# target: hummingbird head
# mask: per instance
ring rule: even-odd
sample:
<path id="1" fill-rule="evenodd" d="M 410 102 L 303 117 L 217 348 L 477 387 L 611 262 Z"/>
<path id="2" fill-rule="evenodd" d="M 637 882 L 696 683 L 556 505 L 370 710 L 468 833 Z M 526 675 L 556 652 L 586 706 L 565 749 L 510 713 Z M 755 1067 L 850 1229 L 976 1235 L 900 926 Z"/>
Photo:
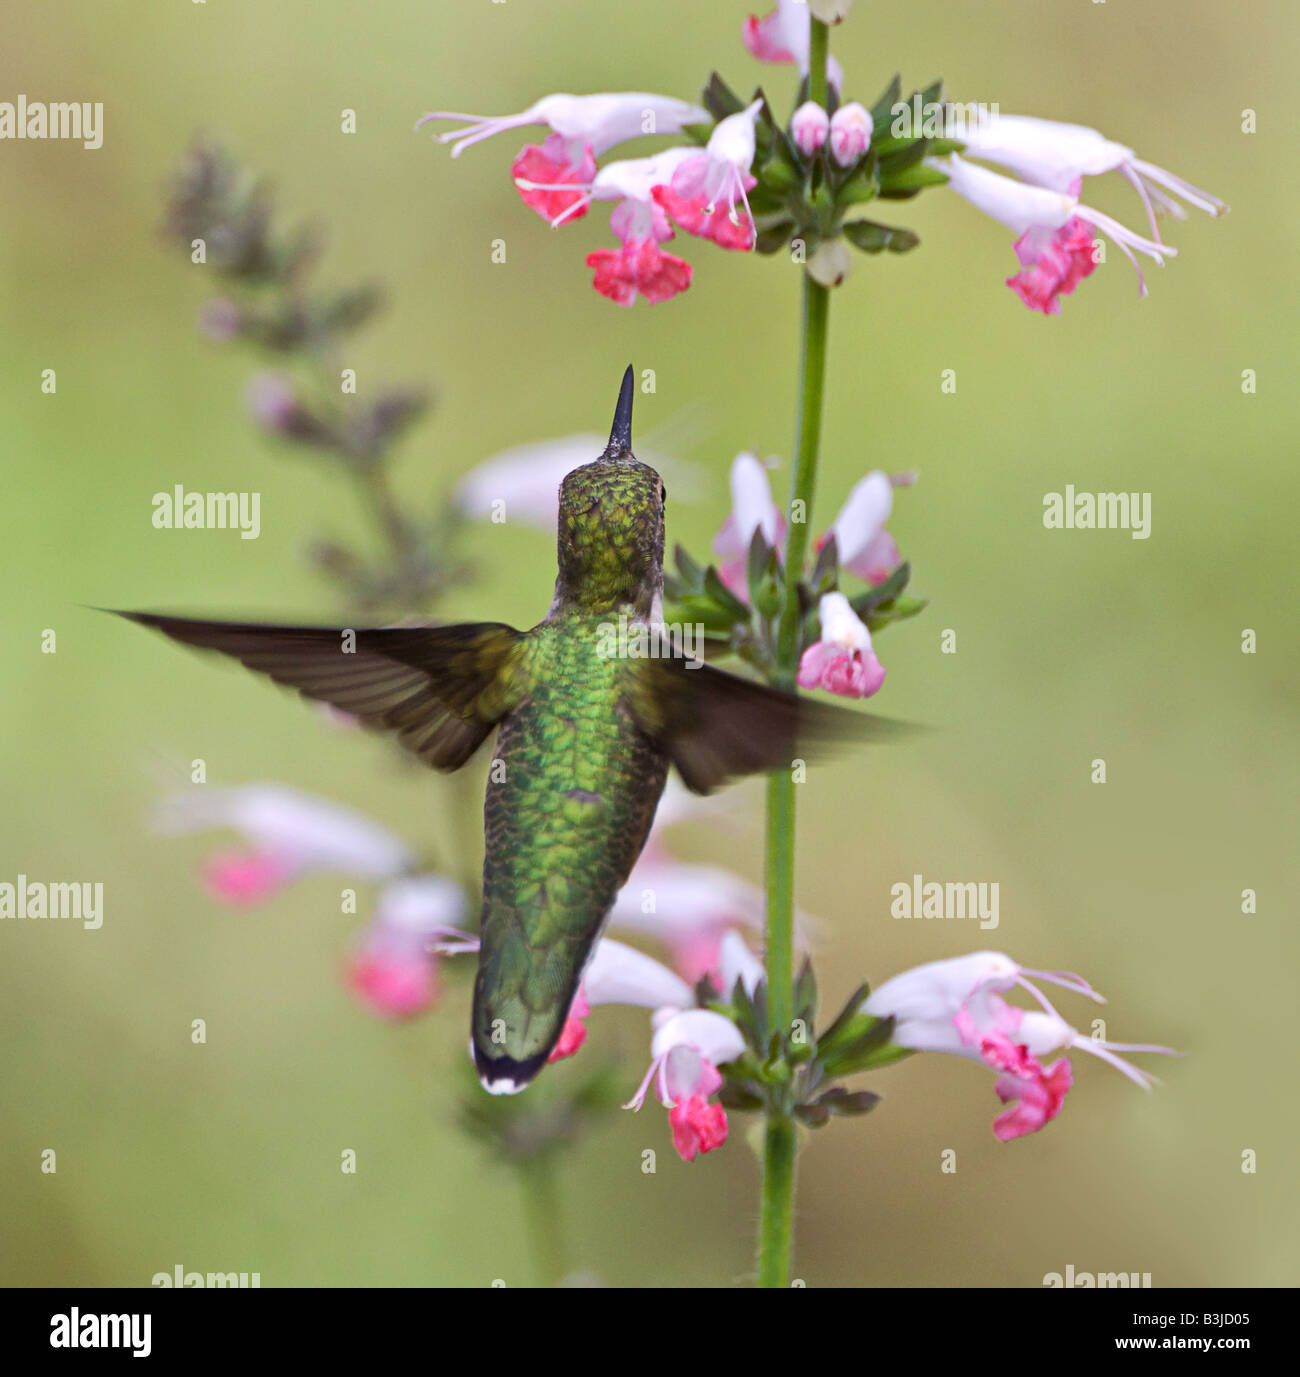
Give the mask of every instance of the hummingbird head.
<path id="1" fill-rule="evenodd" d="M 573 470 L 562 481 L 559 498 L 558 571 L 554 609 L 599 614 L 627 610 L 631 616 L 649 619 L 662 592 L 665 488 L 658 473 L 631 454 L 631 426 L 634 374 L 630 365 L 624 375 L 608 446 L 596 461 Z"/>

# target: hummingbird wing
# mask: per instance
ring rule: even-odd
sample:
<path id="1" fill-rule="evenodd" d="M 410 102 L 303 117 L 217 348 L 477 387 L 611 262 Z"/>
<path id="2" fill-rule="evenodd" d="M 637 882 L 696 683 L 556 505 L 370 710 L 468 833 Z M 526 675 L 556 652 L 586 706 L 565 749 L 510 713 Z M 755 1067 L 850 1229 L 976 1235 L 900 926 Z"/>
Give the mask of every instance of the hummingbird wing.
<path id="1" fill-rule="evenodd" d="M 914 730 L 908 724 L 870 714 L 852 712 L 746 679 L 697 661 L 668 657 L 637 661 L 626 704 L 639 725 L 664 750 L 689 789 L 704 795 L 730 779 L 748 774 L 788 768 L 793 760 L 824 755 L 836 746 L 886 740 Z"/>
<path id="2" fill-rule="evenodd" d="M 523 695 L 511 675 L 524 634 L 500 622 L 368 629 L 289 626 L 197 620 L 136 612 L 116 613 L 191 646 L 222 653 L 310 698 L 330 704 L 360 718 L 366 725 L 395 732 L 399 743 L 432 768 L 451 772 L 466 762 L 496 724 Z"/>

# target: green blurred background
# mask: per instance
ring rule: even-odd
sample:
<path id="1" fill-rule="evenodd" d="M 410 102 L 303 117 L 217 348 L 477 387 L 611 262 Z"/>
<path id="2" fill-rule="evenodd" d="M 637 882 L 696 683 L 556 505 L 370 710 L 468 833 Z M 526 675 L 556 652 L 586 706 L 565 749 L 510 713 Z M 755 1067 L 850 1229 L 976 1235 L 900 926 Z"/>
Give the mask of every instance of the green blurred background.
<path id="1" fill-rule="evenodd" d="M 327 620 L 338 604 L 301 556 L 313 534 L 365 534 L 347 485 L 255 432 L 240 403 L 250 355 L 200 339 L 193 318 L 211 283 L 159 241 L 162 180 L 195 131 L 210 133 L 276 182 L 285 211 L 329 226 L 326 280 L 385 279 L 395 305 L 351 350 L 360 377 L 435 381 L 439 411 L 404 443 L 397 475 L 404 491 L 448 493 L 474 462 L 509 444 L 602 427 L 625 362 L 656 370 L 658 391 L 638 404 L 640 429 L 690 418 L 702 500 L 670 506 L 670 535 L 701 554 L 724 510 L 727 464 L 740 447 L 789 456 L 799 284 L 794 269 L 687 242 L 696 284 L 674 303 L 622 311 L 591 291 L 584 253 L 608 239 L 604 212 L 554 235 L 518 203 L 508 180 L 515 134 L 451 159 L 410 126 L 429 107 L 511 112 L 552 90 L 644 89 L 691 97 L 713 66 L 788 110 L 794 72 L 755 64 L 738 40 L 746 5 L 386 2 L 10 5 L 0 21 L 0 99 L 103 100 L 105 144 L 0 143 L 4 476 L 3 877 L 103 879 L 105 925 L 0 924 L 5 1282 L 145 1285 L 159 1269 L 257 1270 L 268 1285 L 528 1283 L 518 1182 L 458 1128 L 466 994 L 462 984 L 433 1017 L 396 1029 L 371 1020 L 338 984 L 338 963 L 362 920 L 340 916 L 334 878 L 307 880 L 259 910 L 218 909 L 193 874 L 214 839 L 154 840 L 144 826 L 151 805 L 197 755 L 219 784 L 273 778 L 357 805 L 417 842 L 448 829 L 447 790 L 365 737 L 331 732 L 291 697 L 82 609 L 86 603 Z M 869 104 L 897 68 L 911 88 L 941 75 L 953 97 L 1093 125 L 1228 200 L 1231 216 L 1170 227 L 1180 253 L 1142 303 L 1118 254 L 1050 320 L 1028 313 L 1001 282 L 1015 268 L 1006 231 L 942 191 L 885 211 L 922 232 L 923 247 L 902 260 L 866 260 L 834 298 L 819 530 L 862 471 L 919 469 L 891 524 L 931 609 L 877 641 L 890 675 L 878 708 L 942 728 L 925 741 L 817 772 L 800 795 L 800 903 L 824 920 L 822 982 L 827 1003 L 918 962 L 994 944 L 1030 965 L 1077 968 L 1109 995 L 1110 1037 L 1168 1042 L 1188 1052 L 1151 1097 L 1082 1055 L 1066 1111 L 1045 1133 L 1003 1147 L 992 1138 L 993 1076 L 950 1057 L 915 1058 L 868 1081 L 887 1098 L 872 1116 L 821 1131 L 801 1158 L 796 1274 L 812 1285 L 1038 1285 L 1048 1271 L 1150 1271 L 1155 1286 L 1296 1282 L 1295 887 L 1294 380 L 1297 181 L 1290 175 L 1296 8 L 1282 0 L 1237 9 L 1212 1 L 887 6 L 862 0 L 832 40 L 853 94 Z M 690 1167 L 676 1160 L 660 1110 L 615 1116 L 571 1151 L 558 1179 L 574 1265 L 613 1285 L 732 1285 L 749 1277 L 758 1173 L 744 1135 Z M 474 538 L 483 576 L 456 599 L 456 613 L 531 625 L 550 601 L 554 551 L 543 534 L 483 525 Z M 262 538 L 154 531 L 149 499 L 174 485 L 262 492 Z M 999 881 L 1001 929 L 890 918 L 889 885 L 912 876 Z M 1044 531 L 1042 496 L 1065 487 L 1153 493 L 1153 536 Z M 645 1060 L 644 1017 L 601 1012 L 589 1046 L 619 1048 L 629 1091 Z M 761 788 L 737 800 L 749 823 L 725 842 L 729 864 L 759 877 Z M 1089 185 L 1090 199 L 1142 227 L 1133 192 L 1117 176 Z M 676 837 L 682 856 L 709 857 L 720 833 Z M 40 394 L 41 369 L 57 368 L 57 395 Z"/>

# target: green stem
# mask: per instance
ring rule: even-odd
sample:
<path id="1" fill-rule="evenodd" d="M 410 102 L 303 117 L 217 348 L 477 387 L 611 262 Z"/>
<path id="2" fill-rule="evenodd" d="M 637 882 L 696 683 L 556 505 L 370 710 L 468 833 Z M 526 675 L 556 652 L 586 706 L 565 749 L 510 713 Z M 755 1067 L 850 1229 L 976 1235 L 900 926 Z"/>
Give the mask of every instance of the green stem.
<path id="1" fill-rule="evenodd" d="M 545 1153 L 536 1155 L 520 1164 L 519 1175 L 524 1204 L 525 1226 L 537 1287 L 554 1288 L 560 1284 L 568 1270 L 563 1231 L 563 1215 L 559 1204 L 554 1161 Z"/>
<path id="2" fill-rule="evenodd" d="M 829 292 L 805 274 L 803 280 L 801 380 L 796 457 L 792 481 L 783 606 L 779 620 L 773 682 L 788 690 L 795 686 L 798 667 L 800 611 L 798 589 L 806 559 L 820 445 L 825 373 Z M 770 1027 L 788 1033 L 793 1019 L 794 936 L 795 795 L 793 775 L 789 770 L 769 775 L 767 791 L 766 862 L 767 909 L 766 965 Z M 764 1146 L 758 1275 L 759 1285 L 768 1289 L 789 1285 L 795 1181 L 796 1126 L 788 1114 L 772 1114 L 767 1121 Z M 825 104 L 828 27 L 814 19 L 810 47 L 810 98 Z"/>

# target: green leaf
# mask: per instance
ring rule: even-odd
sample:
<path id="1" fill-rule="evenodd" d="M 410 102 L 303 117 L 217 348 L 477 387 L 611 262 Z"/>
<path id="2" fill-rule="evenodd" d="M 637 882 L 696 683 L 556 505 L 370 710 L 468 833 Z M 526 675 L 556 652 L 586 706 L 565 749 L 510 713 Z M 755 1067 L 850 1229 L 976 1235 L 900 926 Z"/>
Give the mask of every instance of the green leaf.
<path id="1" fill-rule="evenodd" d="M 928 187 L 946 184 L 948 178 L 944 173 L 926 166 L 921 162 L 896 174 L 891 174 L 887 177 L 883 169 L 881 173 L 881 185 L 880 196 L 884 199 L 909 199 Z"/>
<path id="2" fill-rule="evenodd" d="M 872 609 L 899 596 L 909 583 L 911 571 L 910 562 L 904 561 L 890 575 L 887 579 L 849 600 L 855 612 L 860 616 Z"/>
<path id="3" fill-rule="evenodd" d="M 811 1035 L 814 1024 L 818 998 L 816 981 L 811 962 L 806 958 L 796 979 L 794 994 L 794 1004 L 796 1015 L 804 1021 Z"/>
<path id="4" fill-rule="evenodd" d="M 842 208 L 869 202 L 877 197 L 879 189 L 874 163 L 868 160 L 843 183 L 836 192 L 834 199 L 837 206 Z"/>
<path id="5" fill-rule="evenodd" d="M 887 88 L 870 111 L 874 127 L 879 128 L 887 127 L 892 121 L 893 107 L 901 98 L 902 84 L 900 75 L 896 74 Z"/>
<path id="6" fill-rule="evenodd" d="M 838 538 L 832 533 L 820 550 L 811 580 L 812 586 L 817 596 L 832 589 L 836 581 L 838 570 Z"/>
<path id="7" fill-rule="evenodd" d="M 860 250 L 870 253 L 878 253 L 884 250 L 897 253 L 905 252 L 916 247 L 920 242 L 919 236 L 907 229 L 892 227 L 867 220 L 847 222 L 842 228 L 843 235 Z"/>
<path id="8" fill-rule="evenodd" d="M 693 559 L 681 543 L 676 543 L 674 550 L 674 557 L 677 569 L 683 581 L 688 588 L 695 591 L 701 590 L 703 586 L 704 568 Z"/>
<path id="9" fill-rule="evenodd" d="M 702 95 L 702 104 L 718 122 L 743 110 L 746 106 L 715 70 L 711 75 Z"/>
<path id="10" fill-rule="evenodd" d="M 905 597 L 869 612 L 864 619 L 870 632 L 874 632 L 893 623 L 914 617 L 929 605 L 929 599 Z"/>
<path id="11" fill-rule="evenodd" d="M 758 230 L 755 247 L 757 252 L 767 254 L 779 252 L 785 248 L 796 228 L 796 223 L 792 219 L 784 218 L 776 223 Z"/>
<path id="12" fill-rule="evenodd" d="M 704 591 L 718 608 L 731 615 L 733 620 L 747 620 L 749 613 L 748 606 L 735 597 L 726 587 L 722 581 L 715 566 L 710 565 L 704 575 Z"/>

